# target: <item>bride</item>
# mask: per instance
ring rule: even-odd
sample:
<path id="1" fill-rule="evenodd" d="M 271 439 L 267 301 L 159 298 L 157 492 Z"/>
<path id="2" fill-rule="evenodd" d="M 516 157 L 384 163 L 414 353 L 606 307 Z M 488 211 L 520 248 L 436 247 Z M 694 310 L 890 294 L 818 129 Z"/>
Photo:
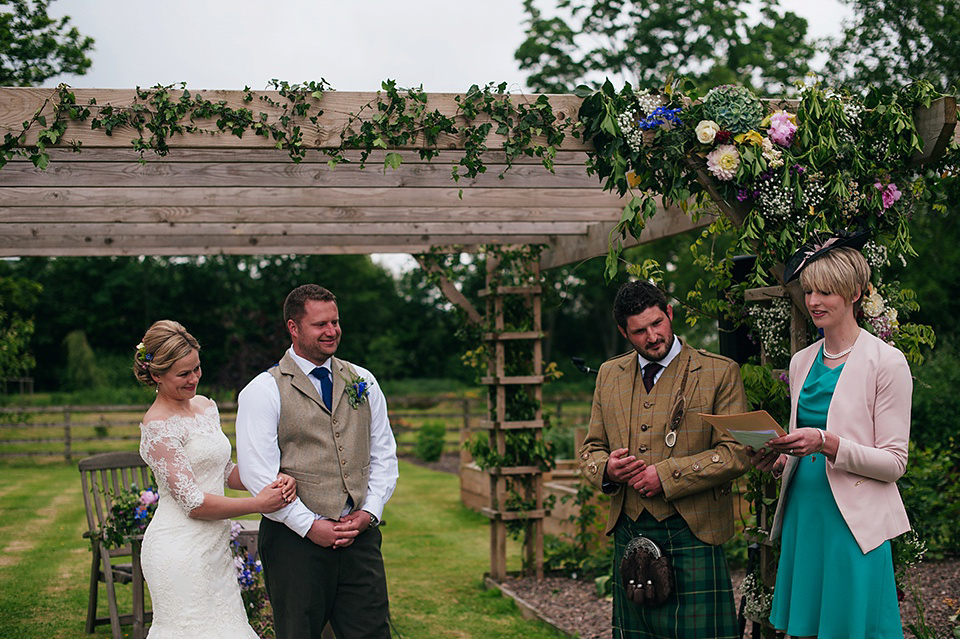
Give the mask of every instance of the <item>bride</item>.
<path id="1" fill-rule="evenodd" d="M 295 480 L 283 474 L 254 497 L 234 498 L 224 497 L 224 485 L 243 491 L 236 466 L 230 460 L 232 447 L 221 429 L 217 407 L 212 400 L 195 394 L 201 374 L 198 342 L 177 322 L 166 320 L 155 322 L 145 334 L 135 356 L 134 374 L 141 383 L 156 387 L 156 399 L 145 414 L 141 426 L 140 454 L 151 468 L 158 483 L 160 502 L 143 538 L 142 565 L 154 609 L 152 625 L 148 634 L 150 639 L 196 638 L 259 639 L 247 622 L 229 544 L 230 526 L 226 519 L 246 514 L 275 512 L 295 499 Z"/>

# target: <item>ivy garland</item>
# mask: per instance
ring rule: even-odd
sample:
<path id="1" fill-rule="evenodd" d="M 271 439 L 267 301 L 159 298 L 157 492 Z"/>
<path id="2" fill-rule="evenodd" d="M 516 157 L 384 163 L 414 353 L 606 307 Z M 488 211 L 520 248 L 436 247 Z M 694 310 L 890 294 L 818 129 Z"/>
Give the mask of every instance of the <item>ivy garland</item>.
<path id="1" fill-rule="evenodd" d="M 63 142 L 68 123 L 90 123 L 90 128 L 111 135 L 121 127 L 130 127 L 137 133 L 131 142 L 144 163 L 147 150 L 162 156 L 169 154 L 169 141 L 176 136 L 193 133 L 226 133 L 241 137 L 247 132 L 274 140 L 277 149 L 287 150 L 293 162 L 299 163 L 313 147 L 328 156 L 331 167 L 352 161 L 346 152 L 360 150 L 360 166 L 364 166 L 372 152 L 417 144 L 421 159 L 434 159 L 439 153 L 437 143 L 444 133 L 465 140 L 464 154 L 452 169 L 451 179 L 472 178 L 487 171 L 483 156 L 491 133 L 505 137 L 502 147 L 507 159 L 500 179 L 519 156 L 537 157 L 551 173 L 557 149 L 572 126 L 571 119 L 558 120 L 546 95 L 530 103 L 511 100 L 506 83 L 472 86 L 465 95 L 457 96 L 458 110 L 452 117 L 427 107 L 427 94 L 420 88 L 400 89 L 393 80 L 384 81 L 375 98 L 350 115 L 335 147 L 315 147 L 304 140 L 304 133 L 298 122 L 306 121 L 318 127 L 323 95 L 333 88 L 324 80 L 293 84 L 273 79 L 269 86 L 280 94 L 280 101 L 261 94 L 258 99 L 282 112 L 273 118 L 266 112 L 255 113 L 252 108 L 232 108 L 224 101 L 213 102 L 189 91 L 183 83 L 176 92 L 173 85 L 137 88 L 134 102 L 128 106 L 98 105 L 95 99 L 81 106 L 68 86 L 61 84 L 17 133 L 6 133 L 0 148 L 0 168 L 15 157 L 28 158 L 37 168 L 46 169 L 50 159 L 48 147 Z M 398 168 L 403 160 L 398 152 L 387 152 L 383 167 Z M 252 105 L 256 97 L 249 87 L 245 87 L 243 101 Z M 36 130 L 37 143 L 26 145 L 27 136 Z M 50 125 L 45 113 L 52 104 L 53 116 Z M 66 142 L 76 151 L 80 151 L 80 143 Z"/>
<path id="2" fill-rule="evenodd" d="M 582 135 L 594 142 L 596 151 L 590 154 L 587 170 L 599 176 L 604 188 L 630 198 L 612 235 L 606 273 L 612 278 L 618 268 L 623 236 L 629 233 L 637 237 L 658 208 L 655 197 L 662 195 L 664 205 L 675 203 L 694 216 L 718 207 L 725 214 L 707 229 L 691 249 L 706 273 L 690 296 L 710 315 L 725 314 L 740 321 L 750 315 L 743 310 L 742 294 L 716 301 L 713 291 L 730 289 L 732 256 L 755 253 L 757 260 L 750 279 L 735 290 L 773 284 L 778 267 L 815 231 L 871 229 L 873 238 L 867 252 L 873 256 L 874 286 L 869 293 L 875 314 L 862 317 L 869 330 L 894 343 L 913 361 L 922 361 L 920 345 L 933 345 L 935 338 L 930 327 L 901 323 L 900 316 L 918 308 L 913 291 L 902 290 L 897 282 L 883 282 L 882 272 L 893 257 L 904 262 L 915 255 L 910 243 L 910 218 L 918 205 L 945 211 L 945 189 L 930 187 L 941 179 L 949 158 L 932 167 L 918 167 L 913 160 L 923 147 L 913 121 L 913 110 L 943 96 L 927 82 L 916 82 L 897 92 L 873 88 L 862 96 L 837 91 L 812 81 L 800 87 L 800 100 L 763 102 L 745 88 L 728 85 L 716 87 L 703 96 L 689 81 L 677 80 L 660 91 L 637 92 L 628 84 L 618 91 L 607 81 L 598 91 L 580 87 Z M 717 256 L 710 240 L 722 233 L 732 234 L 734 241 L 725 253 Z M 642 277 L 655 276 L 660 265 L 649 262 L 629 269 Z"/>

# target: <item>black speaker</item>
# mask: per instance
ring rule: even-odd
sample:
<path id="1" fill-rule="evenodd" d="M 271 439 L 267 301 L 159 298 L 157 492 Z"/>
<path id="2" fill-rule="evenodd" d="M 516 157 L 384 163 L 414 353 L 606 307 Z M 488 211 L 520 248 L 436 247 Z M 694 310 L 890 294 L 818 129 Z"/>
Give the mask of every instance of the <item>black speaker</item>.
<path id="1" fill-rule="evenodd" d="M 744 364 L 752 357 L 758 357 L 760 353 L 760 343 L 755 343 L 749 338 L 747 326 L 743 325 L 735 328 L 733 322 L 725 318 L 721 318 L 718 323 L 719 333 L 719 346 L 720 354 L 734 360 L 739 364 Z M 743 282 L 753 267 L 757 256 L 749 255 L 733 257 L 732 280 L 735 283 Z M 718 292 L 718 298 L 722 300 L 725 296 Z"/>

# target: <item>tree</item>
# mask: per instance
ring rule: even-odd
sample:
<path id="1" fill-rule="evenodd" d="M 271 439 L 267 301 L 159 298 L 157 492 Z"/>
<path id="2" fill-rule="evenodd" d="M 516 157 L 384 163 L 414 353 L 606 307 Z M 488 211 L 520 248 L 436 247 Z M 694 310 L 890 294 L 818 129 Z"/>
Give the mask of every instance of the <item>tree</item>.
<path id="1" fill-rule="evenodd" d="M 956 0 L 842 0 L 855 11 L 853 20 L 845 24 L 843 35 L 831 45 L 829 60 L 823 72 L 834 82 L 855 86 L 874 84 L 893 86 L 917 79 L 926 79 L 942 89 L 960 81 L 960 9 Z"/>
<path id="2" fill-rule="evenodd" d="M 782 12 L 776 0 L 762 0 L 758 15 L 751 19 L 742 0 L 680 0 L 668 3 L 651 0 L 557 0 L 555 15 L 547 17 L 534 4 L 534 0 L 525 0 L 524 7 L 529 17 L 527 38 L 514 54 L 520 66 L 531 71 L 527 81 L 532 89 L 550 92 L 568 92 L 578 83 L 612 74 L 641 88 L 660 88 L 670 74 L 684 75 L 709 86 L 734 81 L 750 85 L 760 93 L 780 93 L 792 82 L 805 74 L 815 49 L 805 41 L 807 21 L 791 12 Z"/>
<path id="3" fill-rule="evenodd" d="M 34 331 L 33 311 L 41 290 L 41 286 L 24 278 L 12 277 L 4 277 L 0 274 L 0 377 L 16 377 L 25 375 L 35 366 L 35 360 L 29 347 Z"/>
<path id="4" fill-rule="evenodd" d="M 51 0 L 0 0 L 0 86 L 36 86 L 48 79 L 66 73 L 81 75 L 87 71 L 93 62 L 85 55 L 93 49 L 94 40 L 81 34 L 76 28 L 70 26 L 70 18 L 66 16 L 58 20 L 49 17 L 47 11 Z"/>

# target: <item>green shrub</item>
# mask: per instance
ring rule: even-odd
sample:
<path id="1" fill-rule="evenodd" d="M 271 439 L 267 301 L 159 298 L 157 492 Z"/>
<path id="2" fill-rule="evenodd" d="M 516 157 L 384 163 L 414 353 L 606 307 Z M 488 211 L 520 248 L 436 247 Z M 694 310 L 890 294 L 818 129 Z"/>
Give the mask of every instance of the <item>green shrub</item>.
<path id="1" fill-rule="evenodd" d="M 423 424 L 418 432 L 414 452 L 417 458 L 423 461 L 431 462 L 439 459 L 443 452 L 446 427 L 443 421 L 428 421 Z"/>
<path id="2" fill-rule="evenodd" d="M 930 558 L 941 558 L 945 555 L 960 554 L 960 527 L 956 526 L 960 518 L 960 482 L 955 481 L 960 469 L 960 452 L 953 437 L 947 437 L 939 444 L 926 449 L 911 444 L 907 471 L 898 483 L 912 526 L 926 546 Z"/>

